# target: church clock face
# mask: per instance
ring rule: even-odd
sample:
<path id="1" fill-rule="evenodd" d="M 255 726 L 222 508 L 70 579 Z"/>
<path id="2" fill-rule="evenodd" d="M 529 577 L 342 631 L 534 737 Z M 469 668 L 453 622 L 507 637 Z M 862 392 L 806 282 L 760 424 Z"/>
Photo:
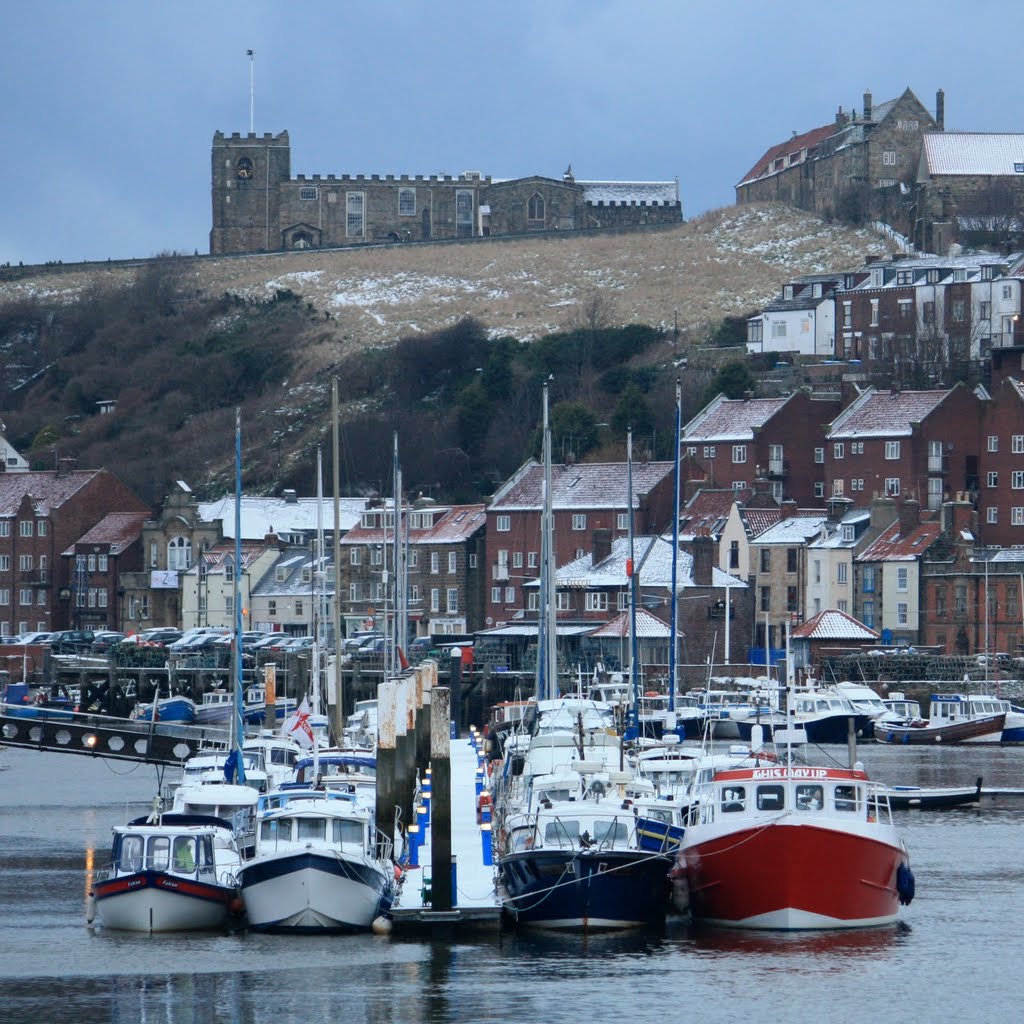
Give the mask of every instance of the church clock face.
<path id="1" fill-rule="evenodd" d="M 243 180 L 251 179 L 253 175 L 253 163 L 251 159 L 247 157 L 242 157 L 237 161 L 236 168 L 236 175 L 238 179 Z"/>

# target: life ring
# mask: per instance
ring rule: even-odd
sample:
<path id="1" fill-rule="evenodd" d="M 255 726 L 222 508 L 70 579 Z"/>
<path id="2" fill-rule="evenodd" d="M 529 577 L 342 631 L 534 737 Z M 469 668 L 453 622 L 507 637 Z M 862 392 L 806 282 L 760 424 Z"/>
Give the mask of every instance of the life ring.
<path id="1" fill-rule="evenodd" d="M 659 696 L 659 692 L 652 690 L 650 691 L 645 691 L 644 696 L 647 697 L 655 697 Z"/>

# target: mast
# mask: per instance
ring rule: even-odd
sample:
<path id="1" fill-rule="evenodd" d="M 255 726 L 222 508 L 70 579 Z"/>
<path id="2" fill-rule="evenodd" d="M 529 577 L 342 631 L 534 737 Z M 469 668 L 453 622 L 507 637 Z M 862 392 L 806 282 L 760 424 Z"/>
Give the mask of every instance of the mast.
<path id="1" fill-rule="evenodd" d="M 318 716 L 322 713 L 321 700 L 322 636 L 324 614 L 324 564 L 323 497 L 322 446 L 317 444 L 317 501 L 315 549 L 313 569 L 314 593 L 314 622 L 311 667 L 312 708 L 313 714 Z M 314 778 L 319 778 L 318 735 L 314 730 Z"/>
<path id="2" fill-rule="evenodd" d="M 332 730 L 338 747 L 343 746 L 344 714 L 341 662 L 342 647 L 341 620 L 340 566 L 341 562 L 340 531 L 339 431 L 338 426 L 338 383 L 336 377 L 332 382 L 332 445 L 333 523 L 333 559 L 334 563 L 333 584 L 334 595 L 333 612 L 334 646 L 334 681 L 335 701 L 333 707 Z"/>
<path id="3" fill-rule="evenodd" d="M 244 739 L 242 650 L 241 646 L 242 624 L 242 595 L 241 588 L 242 566 L 241 523 L 242 477 L 241 464 L 241 419 L 240 408 L 236 406 L 235 431 L 235 458 L 236 480 L 235 506 L 234 593 L 233 690 L 234 706 L 231 718 L 230 745 L 231 754 L 235 759 L 235 777 L 238 784 L 245 784 L 244 760 L 241 753 Z M 154 702 L 153 720 L 156 718 L 156 703 Z"/>
<path id="4" fill-rule="evenodd" d="M 630 674 L 632 701 L 631 722 L 629 731 L 634 739 L 639 737 L 639 701 L 640 697 L 638 667 L 638 644 L 636 614 L 638 599 L 638 583 L 634 559 L 634 524 L 632 468 L 632 429 L 627 430 L 627 486 L 628 546 L 627 573 L 630 591 Z"/>
<path id="5" fill-rule="evenodd" d="M 677 605 L 678 601 L 677 584 L 678 551 L 679 543 L 681 435 L 681 383 L 677 378 L 676 385 L 675 432 L 674 461 L 675 474 L 672 540 L 670 634 L 669 667 L 669 711 L 674 713 L 677 682 Z"/>
<path id="6" fill-rule="evenodd" d="M 394 484 L 393 503 L 394 531 L 393 541 L 394 597 L 393 603 L 394 615 L 393 645 L 390 652 L 391 656 L 388 666 L 390 673 L 394 675 L 400 671 L 401 665 L 398 652 L 406 650 L 406 610 L 403 532 L 401 527 L 402 505 L 402 473 L 398 451 L 398 434 L 396 430 L 393 434 L 393 480 Z"/>
<path id="7" fill-rule="evenodd" d="M 557 629 L 555 579 L 555 558 L 553 535 L 551 452 L 551 432 L 549 418 L 549 387 L 546 381 L 543 387 L 543 465 L 541 538 L 540 618 L 538 624 L 538 651 L 536 695 L 538 700 L 553 699 L 558 695 L 557 674 Z"/>

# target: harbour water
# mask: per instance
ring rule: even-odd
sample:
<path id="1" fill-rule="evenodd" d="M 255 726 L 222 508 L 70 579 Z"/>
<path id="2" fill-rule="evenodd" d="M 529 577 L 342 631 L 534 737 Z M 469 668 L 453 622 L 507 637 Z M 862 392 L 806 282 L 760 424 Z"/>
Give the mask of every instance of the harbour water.
<path id="1" fill-rule="evenodd" d="M 473 1022 L 732 1021 L 756 1016 L 841 1024 L 878 1016 L 969 1024 L 1017 1017 L 1016 969 L 1024 953 L 1024 797 L 968 810 L 897 813 L 917 877 L 917 896 L 895 928 L 872 931 L 775 935 L 696 929 L 678 920 L 655 932 L 588 937 L 515 934 L 439 935 L 431 939 L 371 936 L 317 938 L 252 935 L 120 935 L 87 928 L 84 907 L 92 871 L 106 866 L 111 825 L 145 811 L 156 789 L 156 771 L 88 758 L 0 749 L 0 1021 L 9 1024 L 52 1021 L 131 1024 L 187 1024 L 220 1021 L 244 1024 L 294 1024 L 338 1020 L 350 1024 Z M 858 752 L 873 778 L 894 784 L 969 785 L 982 775 L 986 787 L 1024 788 L 1024 748 L 895 748 L 866 743 Z M 827 748 L 839 760 L 845 748 Z"/>

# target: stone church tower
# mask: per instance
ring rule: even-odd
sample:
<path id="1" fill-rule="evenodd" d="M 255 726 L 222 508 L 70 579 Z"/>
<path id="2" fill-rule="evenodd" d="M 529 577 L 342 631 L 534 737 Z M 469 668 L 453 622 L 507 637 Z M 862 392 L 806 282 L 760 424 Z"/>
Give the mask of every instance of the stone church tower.
<path id="1" fill-rule="evenodd" d="M 287 130 L 275 135 L 233 134 L 229 137 L 220 132 L 215 133 L 212 149 L 212 226 L 210 240 L 210 253 L 268 251 L 281 248 L 280 219 L 281 185 L 290 179 L 290 144 Z"/>

